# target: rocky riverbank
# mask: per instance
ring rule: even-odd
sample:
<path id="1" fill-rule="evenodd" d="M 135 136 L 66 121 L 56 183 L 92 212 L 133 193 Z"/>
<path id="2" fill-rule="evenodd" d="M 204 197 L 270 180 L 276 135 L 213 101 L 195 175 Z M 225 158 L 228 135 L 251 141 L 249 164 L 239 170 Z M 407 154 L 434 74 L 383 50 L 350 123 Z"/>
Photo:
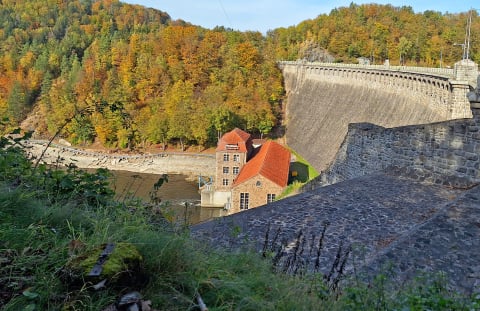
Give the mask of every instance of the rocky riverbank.
<path id="1" fill-rule="evenodd" d="M 80 168 L 106 168 L 110 170 L 123 170 L 142 173 L 161 174 L 180 174 L 193 176 L 204 175 L 210 176 L 215 174 L 215 155 L 211 154 L 185 153 L 177 153 L 169 152 L 150 154 L 131 154 L 111 153 L 101 152 L 93 150 L 73 148 L 56 144 L 52 144 L 46 150 L 41 159 L 41 163 L 52 164 L 59 162 L 63 165 L 67 165 L 73 163 Z M 46 147 L 47 141 L 28 141 L 23 143 L 26 147 L 26 152 L 35 159 L 39 158 Z"/>

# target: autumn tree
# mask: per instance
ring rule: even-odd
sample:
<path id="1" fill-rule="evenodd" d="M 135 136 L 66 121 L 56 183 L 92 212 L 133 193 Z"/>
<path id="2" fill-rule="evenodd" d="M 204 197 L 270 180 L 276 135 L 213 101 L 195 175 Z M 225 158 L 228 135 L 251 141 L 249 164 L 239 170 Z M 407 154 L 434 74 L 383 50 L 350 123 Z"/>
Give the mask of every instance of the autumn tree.
<path id="1" fill-rule="evenodd" d="M 453 45 L 464 40 L 467 13 L 445 14 L 431 10 L 415 13 L 410 6 L 395 7 L 391 5 L 366 4 L 335 8 L 331 12 L 286 28 L 270 30 L 266 36 L 254 31 L 241 32 L 222 27 L 209 30 L 181 21 L 171 21 L 167 13 L 113 0 L 27 1 L 3 1 L 0 7 L 0 109 L 3 131 L 18 126 L 34 109 L 38 134 L 48 137 L 57 131 L 64 120 L 70 120 L 69 126 L 63 126 L 61 135 L 74 143 L 85 144 L 95 141 L 114 147 L 132 147 L 136 145 L 179 143 L 183 150 L 186 144 L 214 145 L 219 135 L 238 126 L 259 136 L 266 135 L 281 122 L 284 93 L 282 75 L 277 65 L 277 60 L 295 60 L 322 50 L 336 61 L 356 62 L 358 57 L 367 57 L 377 64 L 388 58 L 392 64 L 428 66 L 451 66 L 462 57 L 462 49 Z M 480 19 L 474 10 L 470 56 L 475 61 L 480 62 Z"/>
<path id="2" fill-rule="evenodd" d="M 167 94 L 165 101 L 165 111 L 169 118 L 168 130 L 167 137 L 170 139 L 178 139 L 180 143 L 182 152 L 185 148 L 185 143 L 193 138 L 190 124 L 194 106 L 194 99 L 193 94 L 194 88 L 191 82 L 179 81 L 175 83 Z"/>

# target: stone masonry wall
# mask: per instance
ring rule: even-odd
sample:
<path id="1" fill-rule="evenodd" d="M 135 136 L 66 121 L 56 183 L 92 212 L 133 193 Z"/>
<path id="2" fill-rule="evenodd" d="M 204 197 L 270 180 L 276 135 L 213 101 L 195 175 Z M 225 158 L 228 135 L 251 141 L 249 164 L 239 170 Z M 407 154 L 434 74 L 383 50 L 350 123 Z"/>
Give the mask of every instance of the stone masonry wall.
<path id="1" fill-rule="evenodd" d="M 274 194 L 278 197 L 282 192 L 283 188 L 261 175 L 259 175 L 236 186 L 232 190 L 232 210 L 229 211 L 229 214 L 240 212 L 240 193 L 249 193 L 249 209 L 257 207 L 263 205 L 267 204 L 267 194 Z"/>
<path id="2" fill-rule="evenodd" d="M 469 187 L 480 181 L 479 159 L 480 149 L 480 109 L 472 108 L 473 118 L 423 125 L 406 126 L 392 129 L 387 129 L 376 125 L 363 123 L 349 125 L 349 132 L 336 156 L 334 164 L 317 178 L 309 187 L 323 186 L 384 170 L 394 170 L 399 173 L 418 180 L 457 187 Z"/>

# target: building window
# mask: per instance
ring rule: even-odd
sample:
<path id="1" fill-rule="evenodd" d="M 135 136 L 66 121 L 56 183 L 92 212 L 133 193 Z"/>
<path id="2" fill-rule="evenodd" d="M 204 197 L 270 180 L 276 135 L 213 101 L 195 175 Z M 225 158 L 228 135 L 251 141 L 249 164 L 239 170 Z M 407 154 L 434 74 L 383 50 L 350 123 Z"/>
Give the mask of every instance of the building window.
<path id="1" fill-rule="evenodd" d="M 249 193 L 240 193 L 240 209 L 243 210 L 248 209 L 249 207 Z"/>
<path id="2" fill-rule="evenodd" d="M 228 174 L 229 172 L 229 167 L 223 167 L 223 174 Z"/>
<path id="3" fill-rule="evenodd" d="M 236 154 L 234 154 L 233 157 L 233 161 L 235 162 L 239 162 L 240 160 L 240 155 Z"/>
<path id="4" fill-rule="evenodd" d="M 227 144 L 226 147 L 227 150 L 238 150 L 239 148 L 238 144 Z"/>
<path id="5" fill-rule="evenodd" d="M 229 184 L 229 179 L 223 179 L 223 186 L 228 186 Z"/>
<path id="6" fill-rule="evenodd" d="M 239 167 L 233 167 L 233 174 L 235 175 L 239 174 Z"/>
<path id="7" fill-rule="evenodd" d="M 223 161 L 228 162 L 229 160 L 229 154 L 224 154 L 223 157 Z"/>
<path id="8" fill-rule="evenodd" d="M 274 201 L 276 196 L 275 194 L 267 194 L 267 203 L 270 203 Z"/>
<path id="9" fill-rule="evenodd" d="M 256 184 L 257 187 L 261 187 L 262 185 L 261 181 L 257 181 Z"/>

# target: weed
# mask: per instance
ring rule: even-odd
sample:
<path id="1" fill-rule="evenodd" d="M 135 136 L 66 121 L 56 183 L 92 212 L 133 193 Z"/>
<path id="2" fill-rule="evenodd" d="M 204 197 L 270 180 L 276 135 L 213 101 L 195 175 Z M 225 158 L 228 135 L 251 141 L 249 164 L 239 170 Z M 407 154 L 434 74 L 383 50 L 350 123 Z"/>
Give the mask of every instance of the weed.
<path id="1" fill-rule="evenodd" d="M 321 256 L 324 243 L 325 234 L 329 223 L 324 224 L 320 237 L 317 242 L 316 235 L 312 233 L 308 238 L 302 229 L 299 231 L 293 243 L 293 247 L 287 248 L 287 242 L 284 238 L 281 244 L 277 243 L 278 239 L 281 234 L 281 227 L 277 228 L 274 237 L 270 243 L 269 239 L 271 228 L 270 223 L 268 223 L 262 251 L 262 258 L 270 258 L 274 271 L 296 276 L 304 276 L 310 273 L 310 280 L 312 274 L 321 275 L 321 278 L 316 278 L 317 280 L 322 279 L 319 287 L 332 293 L 338 292 L 339 288 L 339 283 L 344 277 L 345 267 L 352 248 L 348 247 L 344 250 L 343 241 L 340 242 L 335 258 L 327 274 L 320 271 L 326 271 L 325 267 L 321 267 Z M 316 255 L 314 261 L 311 260 L 314 253 Z"/>

